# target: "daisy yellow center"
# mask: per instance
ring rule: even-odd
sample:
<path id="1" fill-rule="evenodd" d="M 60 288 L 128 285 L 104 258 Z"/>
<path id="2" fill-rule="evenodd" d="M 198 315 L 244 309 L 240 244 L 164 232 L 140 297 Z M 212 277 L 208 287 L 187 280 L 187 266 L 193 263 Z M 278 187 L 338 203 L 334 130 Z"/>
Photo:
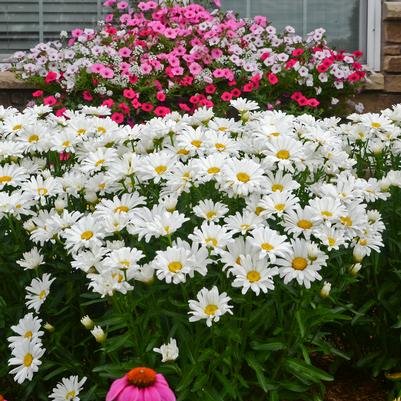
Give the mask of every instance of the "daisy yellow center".
<path id="1" fill-rule="evenodd" d="M 255 212 L 255 213 L 258 217 L 264 210 L 265 212 L 265 209 L 261 207 L 256 207 Z"/>
<path id="2" fill-rule="evenodd" d="M 358 133 L 359 138 L 363 139 L 364 137 L 365 139 L 365 133 L 361 132 Z"/>
<path id="3" fill-rule="evenodd" d="M 282 149 L 284 150 L 280 150 L 276 153 L 276 157 L 280 159 L 287 160 L 285 159 L 289 159 L 290 155 L 289 151 Z"/>
<path id="4" fill-rule="evenodd" d="M 276 191 L 282 192 L 284 190 L 284 186 L 281 184 L 273 184 L 272 187 L 272 191 L 274 192 L 278 192 Z"/>
<path id="5" fill-rule="evenodd" d="M 62 144 L 63 147 L 69 147 L 71 144 L 71 142 L 67 140 L 68 141 L 64 141 Z"/>
<path id="6" fill-rule="evenodd" d="M 4 175 L 6 176 L 0 176 L 0 183 L 4 183 L 9 182 L 13 179 L 12 178 L 11 176 Z"/>
<path id="7" fill-rule="evenodd" d="M 264 251 L 270 251 L 274 249 L 273 245 L 272 245 L 269 243 L 263 243 L 262 242 L 261 247 Z"/>
<path id="8" fill-rule="evenodd" d="M 79 135 L 84 135 L 86 133 L 86 129 L 80 128 L 82 129 L 78 129 L 77 131 L 77 135 L 81 136 Z"/>
<path id="9" fill-rule="evenodd" d="M 70 391 L 66 394 L 65 399 L 68 401 L 74 398 L 75 398 L 76 394 L 76 392 L 74 391 Z"/>
<path id="10" fill-rule="evenodd" d="M 308 263 L 308 262 L 305 258 L 301 257 L 297 257 L 292 260 L 292 268 L 296 270 L 303 270 L 307 267 Z"/>
<path id="11" fill-rule="evenodd" d="M 39 136 L 35 134 L 31 135 L 28 139 L 28 140 L 30 143 L 34 142 L 38 142 L 39 138 Z"/>
<path id="12" fill-rule="evenodd" d="M 242 230 L 249 230 L 250 226 L 249 224 L 241 224 L 240 227 Z"/>
<path id="13" fill-rule="evenodd" d="M 182 179 L 185 181 L 188 181 L 190 178 L 190 172 L 186 172 L 182 175 Z"/>
<path id="14" fill-rule="evenodd" d="M 276 210 L 281 212 L 282 211 L 285 209 L 285 204 L 281 203 L 280 204 L 276 204 L 274 207 Z"/>
<path id="15" fill-rule="evenodd" d="M 371 125 L 373 128 L 380 128 L 381 126 L 382 125 L 378 122 L 372 122 Z"/>
<path id="16" fill-rule="evenodd" d="M 170 226 L 166 226 L 165 225 L 164 230 L 166 233 L 167 234 L 171 233 L 170 232 Z"/>
<path id="17" fill-rule="evenodd" d="M 29 367 L 31 366 L 33 361 L 33 357 L 32 354 L 29 353 L 24 356 L 23 363 L 25 367 Z"/>
<path id="18" fill-rule="evenodd" d="M 159 175 L 164 173 L 165 171 L 166 173 L 167 168 L 168 167 L 164 165 L 160 165 L 156 167 L 155 166 L 155 170 L 158 175 L 159 173 Z"/>
<path id="19" fill-rule="evenodd" d="M 97 133 L 104 134 L 106 133 L 106 129 L 103 127 L 98 127 L 97 131 L 99 132 Z"/>
<path id="20" fill-rule="evenodd" d="M 28 331 L 24 334 L 24 338 L 32 338 L 33 334 L 32 331 L 28 330 L 30 331 Z"/>
<path id="21" fill-rule="evenodd" d="M 129 383 L 139 388 L 144 388 L 149 387 L 155 384 L 157 378 L 154 370 L 144 367 L 138 367 L 131 370 L 127 373 L 127 378 Z"/>
<path id="22" fill-rule="evenodd" d="M 344 216 L 340 218 L 341 221 L 343 225 L 348 226 L 348 227 L 352 226 L 353 223 L 351 218 L 347 216 Z"/>
<path id="23" fill-rule="evenodd" d="M 37 189 L 38 194 L 41 195 L 45 195 L 49 192 L 48 191 L 46 188 L 42 187 L 41 187 Z"/>
<path id="24" fill-rule="evenodd" d="M 208 315 L 210 316 L 216 314 L 214 313 L 218 310 L 218 306 L 214 304 L 209 304 L 204 308 L 204 312 Z"/>
<path id="25" fill-rule="evenodd" d="M 105 163 L 105 159 L 99 159 L 95 164 L 96 167 L 98 167 L 104 164 Z"/>
<path id="26" fill-rule="evenodd" d="M 248 183 L 250 179 L 250 177 L 247 173 L 241 172 L 239 172 L 236 176 L 239 181 L 243 183 Z"/>
<path id="27" fill-rule="evenodd" d="M 129 265 L 131 264 L 128 260 L 124 260 L 120 262 L 121 265 L 125 267 L 131 266 Z"/>
<path id="28" fill-rule="evenodd" d="M 332 217 L 333 215 L 334 214 L 329 211 L 322 211 L 321 214 L 322 215 L 325 217 Z"/>
<path id="29" fill-rule="evenodd" d="M 81 239 L 84 240 L 89 240 L 93 237 L 94 233 L 92 231 L 88 230 L 86 231 L 84 231 L 81 235 Z"/>
<path id="30" fill-rule="evenodd" d="M 202 142 L 203 141 L 198 140 L 194 140 L 190 143 L 197 148 L 199 148 L 201 146 Z"/>
<path id="31" fill-rule="evenodd" d="M 114 210 L 115 213 L 124 213 L 128 212 L 129 208 L 126 206 L 123 205 L 116 207 Z"/>
<path id="32" fill-rule="evenodd" d="M 330 245 L 331 247 L 335 245 L 336 244 L 336 240 L 332 237 L 329 237 L 328 240 L 329 247 Z"/>
<path id="33" fill-rule="evenodd" d="M 189 151 L 185 149 L 181 149 L 177 151 L 177 154 L 182 155 L 186 155 L 190 152 Z"/>
<path id="34" fill-rule="evenodd" d="M 247 278 L 250 283 L 258 282 L 260 279 L 261 278 L 260 273 L 254 270 L 253 271 L 249 271 L 247 274 Z"/>
<path id="35" fill-rule="evenodd" d="M 216 167 L 212 167 L 207 170 L 208 174 L 216 174 L 220 172 L 220 168 Z"/>
<path id="36" fill-rule="evenodd" d="M 41 300 L 45 298 L 46 296 L 46 292 L 47 291 L 43 290 L 39 293 L 39 299 Z"/>
<path id="37" fill-rule="evenodd" d="M 218 243 L 216 238 L 210 237 L 209 237 L 205 239 L 206 244 L 211 245 L 214 247 L 216 247 Z"/>
<path id="38" fill-rule="evenodd" d="M 226 145 L 219 143 L 218 142 L 215 146 L 218 151 L 223 151 L 226 147 Z"/>
<path id="39" fill-rule="evenodd" d="M 214 211 L 210 211 L 206 213 L 206 215 L 209 220 L 214 218 L 216 216 L 216 212 Z"/>
<path id="40" fill-rule="evenodd" d="M 105 190 L 105 183 L 101 183 L 98 185 L 99 189 L 103 190 L 104 188 Z"/>
<path id="41" fill-rule="evenodd" d="M 280 133 L 278 132 L 272 132 L 271 135 L 275 137 L 281 136 L 280 135 Z"/>
<path id="42" fill-rule="evenodd" d="M 182 263 L 178 261 L 173 261 L 168 264 L 168 267 L 169 271 L 175 273 L 181 270 L 183 267 Z"/>
<path id="43" fill-rule="evenodd" d="M 21 129 L 22 127 L 22 125 L 20 124 L 16 124 L 12 129 L 13 131 L 17 131 Z"/>
<path id="44" fill-rule="evenodd" d="M 236 264 L 241 265 L 241 259 L 239 255 L 235 261 Z"/>
<path id="45" fill-rule="evenodd" d="M 359 242 L 360 245 L 365 246 L 366 246 L 368 242 L 367 241 L 366 239 L 360 239 Z"/>
<path id="46" fill-rule="evenodd" d="M 225 132 L 229 129 L 226 127 L 219 127 L 218 130 L 222 132 Z"/>
<path id="47" fill-rule="evenodd" d="M 297 224 L 298 227 L 304 229 L 310 229 L 313 225 L 313 224 L 310 220 L 302 219 L 303 220 L 299 220 Z"/>

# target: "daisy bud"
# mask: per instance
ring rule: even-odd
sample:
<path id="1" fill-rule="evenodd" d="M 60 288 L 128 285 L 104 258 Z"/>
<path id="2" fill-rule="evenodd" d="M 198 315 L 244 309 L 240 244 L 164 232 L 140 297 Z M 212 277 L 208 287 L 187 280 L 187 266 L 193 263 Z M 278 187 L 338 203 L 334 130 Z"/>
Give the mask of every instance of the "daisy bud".
<path id="1" fill-rule="evenodd" d="M 85 195 L 85 199 L 87 202 L 94 203 L 98 200 L 98 198 L 95 192 L 87 192 Z"/>
<path id="2" fill-rule="evenodd" d="M 94 323 L 90 318 L 88 315 L 86 315 L 82 317 L 80 321 L 81 321 L 81 323 L 85 328 L 89 330 L 93 329 L 94 325 Z"/>
<path id="3" fill-rule="evenodd" d="M 363 266 L 359 263 L 358 263 L 351 265 L 350 270 L 351 275 L 356 276 L 362 267 Z"/>
<path id="4" fill-rule="evenodd" d="M 102 343 L 105 342 L 107 336 L 106 335 L 106 334 L 100 326 L 96 326 L 91 330 L 91 334 L 93 335 L 95 339 L 98 343 Z"/>
<path id="5" fill-rule="evenodd" d="M 23 225 L 24 229 L 29 232 L 31 232 L 35 230 L 36 229 L 36 225 L 34 224 L 32 220 L 29 220 L 23 223 Z"/>
<path id="6" fill-rule="evenodd" d="M 61 198 L 57 198 L 55 201 L 55 208 L 57 212 L 62 212 L 65 208 L 67 205 L 66 201 L 65 200 Z"/>
<path id="7" fill-rule="evenodd" d="M 154 269 L 151 265 L 147 264 L 145 264 L 136 272 L 134 277 L 136 281 L 137 280 L 149 285 L 153 283 L 154 281 Z"/>
<path id="8" fill-rule="evenodd" d="M 353 256 L 354 262 L 358 263 L 362 262 L 363 259 L 365 255 L 365 253 L 360 250 L 361 249 L 355 248 L 353 250 Z"/>
<path id="9" fill-rule="evenodd" d="M 45 327 L 43 328 L 49 332 L 53 332 L 55 331 L 55 327 L 52 325 L 50 323 L 46 322 L 43 327 Z"/>
<path id="10" fill-rule="evenodd" d="M 169 343 L 161 345 L 161 347 L 159 348 L 153 348 L 153 351 L 162 355 L 162 362 L 165 363 L 163 362 L 173 361 L 177 359 L 179 355 L 179 349 L 178 349 L 176 340 L 173 338 L 171 338 Z"/>
<path id="11" fill-rule="evenodd" d="M 331 289 L 331 283 L 325 281 L 323 286 L 321 290 L 320 291 L 320 296 L 323 298 L 325 298 L 329 296 Z"/>

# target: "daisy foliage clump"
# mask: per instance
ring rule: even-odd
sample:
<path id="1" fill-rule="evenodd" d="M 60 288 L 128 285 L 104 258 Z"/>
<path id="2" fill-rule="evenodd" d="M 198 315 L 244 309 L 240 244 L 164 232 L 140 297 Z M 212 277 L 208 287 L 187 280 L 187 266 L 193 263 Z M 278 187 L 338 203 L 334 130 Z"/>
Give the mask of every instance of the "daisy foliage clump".
<path id="1" fill-rule="evenodd" d="M 335 348 L 327 329 L 361 314 L 351 306 L 352 288 L 363 285 L 362 277 L 382 250 L 386 228 L 380 211 L 400 193 L 401 113 L 400 105 L 379 114 L 351 115 L 346 123 L 334 118 L 320 120 L 308 115 L 292 116 L 279 111 L 259 111 L 256 104 L 240 98 L 230 104 L 239 112 L 236 119 L 219 118 L 211 109 L 199 108 L 192 115 L 173 113 L 140 125 L 124 126 L 112 121 L 106 108 L 86 108 L 57 117 L 49 106 L 35 106 L 22 111 L 0 108 L 1 258 L 1 315 L 7 329 L 1 355 L 9 355 L 0 372 L 17 395 L 35 394 L 40 399 L 88 400 L 105 397 L 110 382 L 138 366 L 153 366 L 168 377 L 180 400 L 244 400 L 253 395 L 270 400 L 291 399 L 321 391 L 320 382 L 333 377 L 313 364 L 310 355 L 347 356 Z M 124 398 L 121 391 L 131 383 L 124 375 L 107 397 Z"/>

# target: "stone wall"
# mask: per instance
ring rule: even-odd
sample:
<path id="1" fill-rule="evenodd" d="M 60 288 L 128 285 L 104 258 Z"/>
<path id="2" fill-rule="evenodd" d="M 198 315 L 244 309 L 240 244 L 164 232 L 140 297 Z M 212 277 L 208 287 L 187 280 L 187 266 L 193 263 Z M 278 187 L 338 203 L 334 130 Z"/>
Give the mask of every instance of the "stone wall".
<path id="1" fill-rule="evenodd" d="M 383 48 L 383 65 L 382 65 L 384 76 L 384 91 L 392 93 L 401 93 L 401 1 L 386 1 L 383 5 Z"/>
<path id="2" fill-rule="evenodd" d="M 14 74 L 7 72 L 0 72 L 0 104 L 6 107 L 11 106 L 15 107 L 19 109 L 23 109 L 27 103 L 31 99 L 32 89 L 34 89 L 25 83 L 20 81 L 15 78 Z"/>

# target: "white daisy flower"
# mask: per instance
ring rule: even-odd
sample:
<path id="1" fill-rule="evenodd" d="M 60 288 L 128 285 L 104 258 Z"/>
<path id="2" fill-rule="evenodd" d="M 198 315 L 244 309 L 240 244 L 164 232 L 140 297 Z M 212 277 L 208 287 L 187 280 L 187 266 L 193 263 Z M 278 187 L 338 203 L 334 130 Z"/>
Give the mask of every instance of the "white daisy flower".
<path id="1" fill-rule="evenodd" d="M 53 388 L 52 392 L 49 396 L 49 398 L 55 401 L 79 401 L 80 399 L 78 396 L 82 389 L 85 382 L 86 382 L 87 378 L 85 377 L 79 380 L 78 376 L 71 376 L 68 378 L 62 378 L 61 382 L 60 382 Z"/>
<path id="2" fill-rule="evenodd" d="M 23 340 L 16 343 L 12 350 L 12 357 L 9 359 L 8 364 L 10 366 L 17 366 L 11 370 L 10 374 L 14 375 L 14 380 L 20 384 L 26 380 L 31 381 L 34 375 L 39 369 L 39 367 L 42 363 L 40 359 L 45 352 L 40 342 L 34 342 L 27 340 Z"/>
<path id="3" fill-rule="evenodd" d="M 226 313 L 232 314 L 232 306 L 228 304 L 231 299 L 225 292 L 219 294 L 218 288 L 215 286 L 210 290 L 203 288 L 197 293 L 197 300 L 189 300 L 189 306 L 191 310 L 187 313 L 191 315 L 188 321 L 193 322 L 205 319 L 208 327 L 211 327 L 213 322 L 218 322 L 222 316 Z"/>
<path id="4" fill-rule="evenodd" d="M 49 293 L 50 287 L 55 278 L 51 278 L 50 274 L 44 273 L 41 278 L 34 278 L 26 289 L 27 293 L 25 297 L 26 301 L 26 306 L 30 309 L 34 309 L 36 313 L 38 313 L 42 305 L 45 301 Z"/>

